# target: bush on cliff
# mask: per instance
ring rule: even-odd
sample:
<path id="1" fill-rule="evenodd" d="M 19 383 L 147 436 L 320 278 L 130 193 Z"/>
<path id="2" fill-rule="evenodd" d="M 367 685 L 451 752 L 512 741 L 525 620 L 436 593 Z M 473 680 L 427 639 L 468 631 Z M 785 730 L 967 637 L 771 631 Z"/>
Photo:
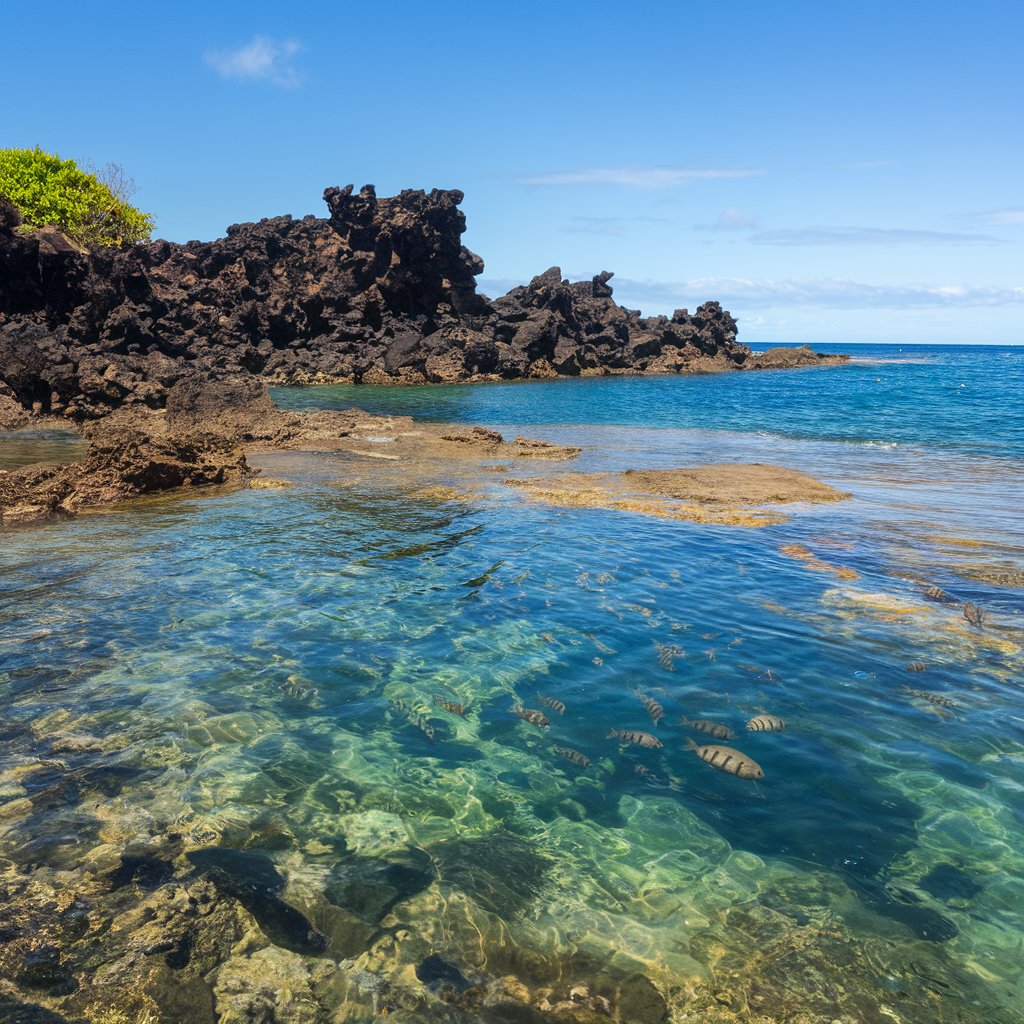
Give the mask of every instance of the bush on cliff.
<path id="1" fill-rule="evenodd" d="M 64 160 L 37 147 L 33 149 L 0 149 L 0 196 L 8 199 L 19 209 L 26 225 L 38 227 L 54 225 L 81 244 L 88 246 L 120 246 L 149 239 L 153 226 L 152 216 L 140 211 L 127 202 L 134 190 L 132 183 L 117 165 L 108 165 L 97 174 L 83 170 L 72 160 Z"/>

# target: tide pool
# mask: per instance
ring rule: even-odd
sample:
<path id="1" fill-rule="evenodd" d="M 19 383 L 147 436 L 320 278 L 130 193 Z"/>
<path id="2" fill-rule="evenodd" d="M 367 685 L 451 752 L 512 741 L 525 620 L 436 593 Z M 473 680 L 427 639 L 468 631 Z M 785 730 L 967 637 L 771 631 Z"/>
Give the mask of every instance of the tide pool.
<path id="1" fill-rule="evenodd" d="M 598 471 L 724 462 L 772 462 L 803 470 L 853 495 L 841 504 L 787 509 L 789 521 L 757 529 L 702 525 L 597 509 L 564 509 L 526 501 L 492 475 L 452 466 L 426 488 L 398 465 L 370 466 L 347 455 L 278 453 L 254 460 L 291 489 L 169 498 L 4 536 L 0 556 L 0 878 L 16 952 L 25 920 L 61 955 L 46 984 L 28 989 L 3 953 L 0 972 L 48 1005 L 98 1023 L 107 976 L 159 962 L 167 999 L 151 1012 L 206 1023 L 256 1004 L 266 978 L 290 992 L 274 1020 L 598 1020 L 736 1020 L 1021 1022 L 1024 1004 L 1024 672 L 1024 451 L 1020 405 L 1024 352 L 999 349 L 878 349 L 850 367 L 797 372 L 400 389 L 320 388 L 275 393 L 287 407 L 348 406 L 486 426 L 585 448 L 572 469 Z M 686 741 L 733 746 L 765 769 L 760 783 L 713 770 Z M 112 923 L 115 913 L 137 915 L 170 948 L 143 956 Z M 206 885 L 213 910 L 178 927 L 168 891 Z M 785 719 L 785 732 L 747 732 L 745 722 L 764 713 Z M 723 724 L 735 737 L 720 741 L 683 725 L 682 718 Z M 611 729 L 649 732 L 662 746 L 619 745 Z M 58 894 L 100 926 L 71 926 Z M 515 706 L 542 711 L 546 729 L 517 717 Z M 984 610 L 980 628 L 963 617 L 967 601 Z M 514 466 L 512 476 L 562 471 Z M 666 713 L 654 724 L 643 697 Z"/>

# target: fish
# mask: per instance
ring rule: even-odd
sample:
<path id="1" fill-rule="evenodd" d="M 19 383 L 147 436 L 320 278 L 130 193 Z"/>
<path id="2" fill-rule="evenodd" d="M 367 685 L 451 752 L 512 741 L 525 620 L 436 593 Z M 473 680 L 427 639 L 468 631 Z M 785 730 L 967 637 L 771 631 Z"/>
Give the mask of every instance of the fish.
<path id="1" fill-rule="evenodd" d="M 785 730 L 787 726 L 787 722 L 781 718 L 770 714 L 762 714 L 750 719 L 746 724 L 747 731 L 754 732 L 781 732 Z"/>
<path id="2" fill-rule="evenodd" d="M 549 719 L 540 710 L 525 708 L 521 706 L 513 706 L 510 710 L 523 720 L 542 729 L 547 729 L 550 724 Z"/>
<path id="3" fill-rule="evenodd" d="M 904 693 L 908 695 L 927 702 L 936 707 L 951 709 L 959 709 L 960 705 L 951 699 L 940 694 L 932 692 L 913 689 L 905 686 L 901 688 Z"/>
<path id="4" fill-rule="evenodd" d="M 662 705 L 656 700 L 638 690 L 633 691 L 637 697 L 644 705 L 654 725 L 657 726 L 658 722 L 665 716 L 665 711 Z"/>
<path id="5" fill-rule="evenodd" d="M 925 663 L 919 661 L 907 664 L 906 669 L 912 672 L 922 672 L 926 671 L 926 667 Z"/>
<path id="6" fill-rule="evenodd" d="M 970 624 L 980 628 L 983 624 L 985 619 L 985 611 L 970 601 L 963 606 L 963 616 Z"/>
<path id="7" fill-rule="evenodd" d="M 675 671 L 675 660 L 684 657 L 684 652 L 683 648 L 677 645 L 667 645 L 656 642 L 657 660 L 660 667 L 668 671 Z"/>
<path id="8" fill-rule="evenodd" d="M 952 600 L 948 594 L 939 587 L 934 585 L 927 585 L 921 584 L 921 591 L 924 597 L 930 600 L 938 602 L 948 602 Z"/>
<path id="9" fill-rule="evenodd" d="M 555 746 L 552 751 L 573 764 L 584 769 L 590 767 L 591 763 L 590 759 L 585 755 L 571 748 Z"/>
<path id="10" fill-rule="evenodd" d="M 585 633 L 584 636 L 591 641 L 600 652 L 606 654 L 613 654 L 617 652 L 614 649 L 600 641 L 593 633 Z"/>
<path id="11" fill-rule="evenodd" d="M 466 707 L 460 703 L 445 700 L 437 696 L 432 699 L 434 705 L 450 713 L 461 717 L 465 717 L 466 711 Z"/>
<path id="12" fill-rule="evenodd" d="M 701 719 L 695 720 L 691 720 L 683 716 L 680 721 L 685 726 L 689 728 L 706 734 L 718 739 L 731 739 L 735 738 L 735 734 L 731 729 L 724 725 L 708 720 Z"/>
<path id="13" fill-rule="evenodd" d="M 736 749 L 727 746 L 709 745 L 699 746 L 691 739 L 687 739 L 688 749 L 692 749 L 701 760 L 720 771 L 745 779 L 755 781 L 763 779 L 765 774 L 760 765 Z"/>
<path id="14" fill-rule="evenodd" d="M 641 731 L 611 729 L 605 739 L 618 738 L 624 743 L 636 745 L 648 749 L 663 749 L 663 744 L 658 738 L 648 733 Z"/>
<path id="15" fill-rule="evenodd" d="M 709 661 L 717 661 L 717 648 L 709 648 L 702 652 L 706 656 Z"/>
<path id="16" fill-rule="evenodd" d="M 771 669 L 764 669 L 760 666 L 754 664 L 741 662 L 737 666 L 743 670 L 758 675 L 768 681 L 775 681 L 775 675 Z"/>
<path id="17" fill-rule="evenodd" d="M 434 729 L 426 717 L 417 710 L 402 699 L 393 700 L 393 706 L 403 715 L 409 723 L 417 728 L 432 742 L 435 740 L 436 734 Z"/>
<path id="18" fill-rule="evenodd" d="M 540 703 L 546 707 L 556 712 L 560 715 L 564 715 L 566 708 L 564 703 L 554 698 L 537 693 L 537 698 Z"/>

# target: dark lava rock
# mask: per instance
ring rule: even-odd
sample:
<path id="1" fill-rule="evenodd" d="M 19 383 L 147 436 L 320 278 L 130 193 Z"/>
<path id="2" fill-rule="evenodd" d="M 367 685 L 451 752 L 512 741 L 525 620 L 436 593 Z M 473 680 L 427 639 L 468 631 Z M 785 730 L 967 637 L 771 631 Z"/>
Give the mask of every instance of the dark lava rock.
<path id="1" fill-rule="evenodd" d="M 416 965 L 415 971 L 417 979 L 424 983 L 431 990 L 441 990 L 446 989 L 461 992 L 473 986 L 456 967 L 433 953 Z"/>
<path id="2" fill-rule="evenodd" d="M 65 995 L 75 990 L 78 983 L 70 972 L 62 965 L 60 953 L 55 947 L 43 947 L 24 954 L 19 971 L 13 976 L 16 983 L 22 987 L 41 991 L 51 995 Z"/>
<path id="3" fill-rule="evenodd" d="M 112 891 L 133 883 L 142 888 L 155 888 L 171 878 L 173 874 L 172 864 L 168 861 L 150 854 L 123 854 L 119 867 L 106 876 Z"/>
<path id="4" fill-rule="evenodd" d="M 0 993 L 0 1020 L 5 1024 L 80 1024 L 81 1018 L 69 1018 L 39 1005 L 22 1001 Z"/>
<path id="5" fill-rule="evenodd" d="M 969 900 L 978 894 L 983 888 L 970 874 L 951 864 L 941 863 L 931 869 L 919 882 L 920 888 L 934 897 L 947 901 L 952 899 Z"/>
<path id="6" fill-rule="evenodd" d="M 84 251 L 53 228 L 15 230 L 17 213 L 5 205 L 0 214 L 0 413 L 11 420 L 9 405 L 81 421 L 100 417 L 122 406 L 164 407 L 173 384 L 193 374 L 217 380 L 255 375 L 277 382 L 411 383 L 617 373 L 667 373 L 818 363 L 810 350 L 755 357 L 736 341 L 736 321 L 714 301 L 669 317 L 646 318 L 615 303 L 607 270 L 585 282 L 569 283 L 556 267 L 493 302 L 477 292 L 475 279 L 484 262 L 460 243 L 465 224 L 459 190 L 405 190 L 395 197 L 378 198 L 372 186 L 326 189 L 327 218 L 282 216 L 229 227 L 224 238 L 182 245 L 161 241 L 119 249 Z"/>
<path id="7" fill-rule="evenodd" d="M 875 912 L 891 919 L 910 929 L 918 938 L 937 943 L 945 942 L 959 935 L 959 929 L 955 923 L 927 905 L 911 892 L 884 886 L 880 884 L 862 882 L 855 887 L 863 903 Z"/>
<path id="8" fill-rule="evenodd" d="M 285 880 L 269 857 L 259 852 L 217 848 L 208 848 L 187 853 L 187 857 L 198 869 L 206 874 L 220 892 L 235 899 L 253 916 L 268 939 L 275 944 L 300 954 L 315 955 L 325 952 L 328 944 L 326 937 L 300 912 L 276 895 L 284 888 Z"/>
<path id="9" fill-rule="evenodd" d="M 423 850 L 411 849 L 386 859 L 369 857 L 346 852 L 332 870 L 325 889 L 326 898 L 332 905 L 345 909 L 366 923 L 376 925 L 398 904 L 427 889 L 433 881 L 435 875 L 430 857 Z"/>
<path id="10" fill-rule="evenodd" d="M 10 200 L 5 197 L 0 197 L 0 231 L 12 231 L 22 225 L 23 219 L 20 209 Z"/>

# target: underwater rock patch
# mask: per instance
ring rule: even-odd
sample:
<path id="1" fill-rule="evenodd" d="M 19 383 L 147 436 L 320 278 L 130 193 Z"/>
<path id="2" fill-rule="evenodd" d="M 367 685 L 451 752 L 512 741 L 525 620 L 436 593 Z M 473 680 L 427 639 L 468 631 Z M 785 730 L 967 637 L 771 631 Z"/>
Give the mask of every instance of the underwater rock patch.
<path id="1" fill-rule="evenodd" d="M 429 851 L 443 885 L 465 893 L 482 908 L 506 920 L 511 920 L 537 899 L 546 883 L 553 861 L 539 852 L 527 841 L 509 832 L 499 831 L 479 838 L 450 840 L 431 847 Z"/>
<path id="2" fill-rule="evenodd" d="M 223 848 L 208 848 L 189 852 L 186 856 L 200 871 L 204 872 L 221 892 L 237 900 L 255 919 L 267 938 L 277 945 L 297 953 L 315 955 L 325 952 L 328 939 L 300 912 L 276 895 L 284 888 L 285 880 L 268 856 L 261 853 Z"/>
<path id="3" fill-rule="evenodd" d="M 26 1002 L 0 992 L 0 1020 L 7 1024 L 84 1024 L 80 1017 L 70 1018 L 34 1003 Z"/>
<path id="4" fill-rule="evenodd" d="M 969 873 L 949 863 L 941 863 L 934 866 L 918 883 L 920 888 L 934 897 L 947 901 L 952 899 L 963 900 L 970 900 L 984 889 Z"/>
<path id="5" fill-rule="evenodd" d="M 464 991 L 472 986 L 472 982 L 466 979 L 459 969 L 436 954 L 432 954 L 416 965 L 415 970 L 416 977 L 430 989 L 436 991 L 449 989 L 458 992 Z"/>
<path id="6" fill-rule="evenodd" d="M 370 924 L 377 925 L 399 903 L 411 898 L 429 887 L 435 876 L 430 856 L 420 849 L 410 849 L 387 859 L 347 854 L 333 867 L 325 888 L 325 896 L 331 904 L 348 911 Z"/>

